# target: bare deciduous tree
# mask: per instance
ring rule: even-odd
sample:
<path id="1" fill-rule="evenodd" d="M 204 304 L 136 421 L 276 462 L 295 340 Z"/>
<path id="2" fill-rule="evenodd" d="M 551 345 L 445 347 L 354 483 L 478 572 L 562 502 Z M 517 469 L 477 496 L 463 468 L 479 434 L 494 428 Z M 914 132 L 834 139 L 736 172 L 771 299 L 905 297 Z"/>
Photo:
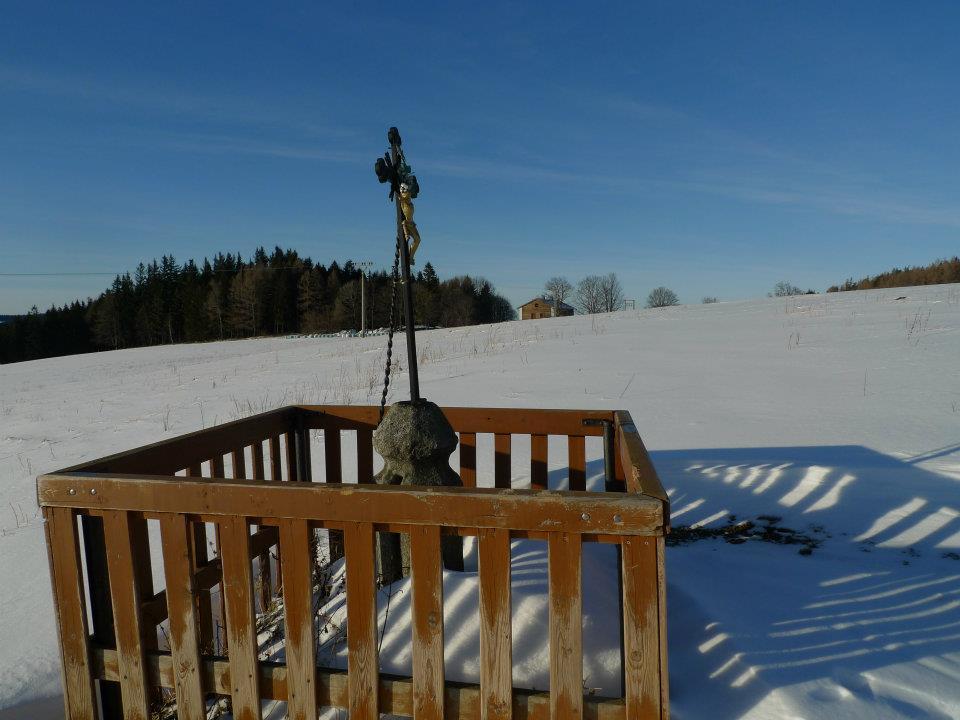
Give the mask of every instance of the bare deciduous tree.
<path id="1" fill-rule="evenodd" d="M 545 293 L 551 298 L 554 304 L 555 312 L 558 316 L 561 305 L 566 302 L 573 290 L 573 286 L 566 277 L 560 276 L 553 276 L 545 284 L 544 289 Z"/>
<path id="2" fill-rule="evenodd" d="M 803 291 L 798 287 L 786 281 L 780 281 L 775 284 L 772 295 L 775 297 L 789 297 L 803 294 Z"/>
<path id="3" fill-rule="evenodd" d="M 602 306 L 602 311 L 609 312 L 620 310 L 623 305 L 623 294 L 622 287 L 615 273 L 612 272 L 600 278 L 600 286 Z"/>
<path id="4" fill-rule="evenodd" d="M 583 313 L 588 314 L 603 312 L 602 277 L 595 275 L 591 275 L 585 277 L 579 281 L 576 292 L 576 301 L 578 309 Z"/>
<path id="5" fill-rule="evenodd" d="M 658 308 L 679 305 L 679 300 L 676 294 L 668 288 L 661 286 L 651 291 L 647 299 L 646 308 Z"/>

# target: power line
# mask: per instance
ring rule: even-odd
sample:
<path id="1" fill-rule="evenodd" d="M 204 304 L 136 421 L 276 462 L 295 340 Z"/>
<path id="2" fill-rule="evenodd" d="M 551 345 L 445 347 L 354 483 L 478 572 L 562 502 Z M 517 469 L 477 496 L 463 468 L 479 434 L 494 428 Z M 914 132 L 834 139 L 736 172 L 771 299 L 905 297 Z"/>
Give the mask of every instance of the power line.
<path id="1" fill-rule="evenodd" d="M 119 273 L 93 272 L 49 272 L 35 273 L 31 272 L 21 273 L 14 273 L 2 272 L 0 276 L 5 277 L 43 277 L 66 276 L 114 276 Z"/>

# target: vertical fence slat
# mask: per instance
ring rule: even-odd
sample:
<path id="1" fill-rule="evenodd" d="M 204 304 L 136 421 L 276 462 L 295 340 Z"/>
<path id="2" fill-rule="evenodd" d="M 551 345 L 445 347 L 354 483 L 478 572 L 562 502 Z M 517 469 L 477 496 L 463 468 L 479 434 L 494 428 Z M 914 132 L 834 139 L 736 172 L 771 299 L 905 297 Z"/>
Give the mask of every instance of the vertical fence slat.
<path id="1" fill-rule="evenodd" d="M 548 489 L 548 472 L 547 468 L 548 448 L 548 436 L 535 434 L 531 436 L 531 489 L 545 490 Z"/>
<path id="2" fill-rule="evenodd" d="M 511 552 L 509 531 L 504 529 L 480 529 L 478 533 L 480 634 L 480 666 L 481 720 L 509 720 L 512 715 L 512 639 L 511 616 Z"/>
<path id="3" fill-rule="evenodd" d="M 633 537 L 622 541 L 623 602 L 625 678 L 624 694 L 627 716 L 647 719 L 660 718 L 660 679 L 659 610 L 657 580 L 657 556 L 654 539 Z"/>
<path id="4" fill-rule="evenodd" d="M 314 644 L 314 633 L 315 627 L 312 592 L 311 529 L 306 521 L 282 520 L 280 527 L 280 542 L 287 559 L 283 569 L 283 586 L 285 629 L 285 648 L 287 671 L 287 710 L 290 720 L 316 720 L 318 713 L 316 694 L 316 664 Z"/>
<path id="5" fill-rule="evenodd" d="M 259 720 L 261 716 L 258 677 L 257 653 L 258 649 L 254 618 L 249 538 L 249 525 L 244 517 L 231 517 L 223 521 L 221 534 L 223 541 L 221 551 L 223 574 L 223 585 L 226 608 L 226 622 L 229 651 L 230 678 L 233 715 L 236 720 Z"/>
<path id="6" fill-rule="evenodd" d="M 265 480 L 263 440 L 253 442 L 252 448 L 253 478 L 257 480 Z"/>
<path id="7" fill-rule="evenodd" d="M 581 537 L 574 533 L 556 532 L 550 534 L 548 542 L 550 667 L 550 700 L 552 720 L 580 720 L 582 716 L 583 693 L 582 652 Z M 635 717 L 628 712 L 627 717 Z"/>
<path id="8" fill-rule="evenodd" d="M 273 436 L 269 438 L 270 456 L 271 480 L 276 481 L 282 480 L 281 456 L 280 441 L 279 436 Z"/>
<path id="9" fill-rule="evenodd" d="M 348 674 L 349 720 L 378 720 L 378 672 L 374 540 L 373 529 L 371 523 L 349 523 L 344 531 L 346 567 Z"/>
<path id="10" fill-rule="evenodd" d="M 214 646 L 212 599 L 210 590 L 202 589 L 196 591 L 196 601 L 198 612 L 201 651 L 213 652 Z M 192 526 L 191 549 L 191 567 L 193 573 L 210 563 L 205 523 L 196 521 Z"/>
<path id="11" fill-rule="evenodd" d="M 668 720 L 670 715 L 669 708 L 669 686 L 668 663 L 667 626 L 665 564 L 665 536 L 657 536 L 656 541 L 656 554 L 658 597 L 658 604 L 659 666 L 658 670 L 660 685 L 660 712 L 662 720 Z"/>
<path id="12" fill-rule="evenodd" d="M 580 491 L 585 490 L 586 484 L 585 438 L 582 436 L 568 436 L 568 456 L 569 478 L 569 490 Z"/>
<path id="13" fill-rule="evenodd" d="M 272 602 L 272 578 L 269 549 L 258 556 L 258 581 L 260 608 L 265 613 Z M 263 439 L 252 443 L 253 478 L 257 480 L 266 480 L 263 446 Z"/>
<path id="14" fill-rule="evenodd" d="M 296 450 L 296 439 L 294 430 L 284 434 L 285 451 L 287 470 L 287 475 L 286 479 L 289 481 L 296 481 L 300 479 L 297 474 L 298 460 Z"/>
<path id="15" fill-rule="evenodd" d="M 221 581 L 219 585 L 219 607 L 221 628 L 213 645 L 220 645 L 214 648 L 216 652 L 227 653 L 229 641 L 225 629 L 226 621 L 225 596 L 222 571 L 222 548 L 221 525 L 217 523 L 214 527 L 214 540 L 216 553 L 221 562 Z M 225 477 L 224 459 L 223 455 L 218 453 L 211 460 L 212 477 L 219 478 Z"/>
<path id="16" fill-rule="evenodd" d="M 511 435 L 498 433 L 495 436 L 495 486 L 498 488 L 510 488 L 511 484 Z"/>
<path id="17" fill-rule="evenodd" d="M 338 483 L 342 483 L 341 454 L 341 443 L 340 430 L 336 428 L 328 428 L 324 430 L 324 449 L 326 482 Z"/>
<path id="18" fill-rule="evenodd" d="M 271 604 L 273 595 L 272 586 L 272 572 L 270 562 L 270 552 L 268 550 L 258 556 L 258 574 L 257 583 L 260 607 L 262 612 L 267 612 Z"/>
<path id="19" fill-rule="evenodd" d="M 415 526 L 410 529 L 411 578 L 412 584 L 413 640 L 413 716 L 415 720 L 444 720 L 444 671 L 443 594 L 440 541 L 440 528 L 436 526 Z"/>
<path id="20" fill-rule="evenodd" d="M 246 478 L 246 471 L 245 448 L 241 447 L 241 448 L 231 451 L 231 460 L 234 478 Z"/>
<path id="21" fill-rule="evenodd" d="M 325 428 L 324 433 L 324 450 L 326 483 L 342 483 L 341 447 L 341 434 L 338 428 Z M 330 530 L 328 534 L 329 552 L 331 562 L 343 557 L 343 535 L 341 531 Z"/>
<path id="22" fill-rule="evenodd" d="M 51 577 L 61 653 L 65 716 L 69 720 L 94 720 L 97 716 L 88 642 L 88 632 L 76 521 L 73 510 L 66 508 L 45 508 L 44 513 Z"/>
<path id="23" fill-rule="evenodd" d="M 471 433 L 461 432 L 459 436 L 460 444 L 460 473 L 462 482 L 464 487 L 476 487 L 476 433 Z"/>
<path id="24" fill-rule="evenodd" d="M 357 429 L 357 456 L 358 478 L 359 483 L 373 483 L 373 458 L 372 429 Z"/>
<path id="25" fill-rule="evenodd" d="M 104 647 L 116 647 L 116 642 L 105 545 L 103 521 L 101 517 L 81 516 L 81 522 L 83 541 L 83 552 L 90 606 L 90 616 L 92 623 L 92 641 Z M 98 680 L 97 684 L 100 700 L 102 720 L 123 720 L 123 712 L 119 682 Z"/>
<path id="26" fill-rule="evenodd" d="M 177 706 L 177 715 L 180 720 L 206 720 L 206 711 L 200 672 L 201 663 L 195 602 L 195 590 L 191 563 L 192 524 L 186 517 L 170 513 L 163 516 L 160 521 L 169 623 L 169 642 L 172 658 Z"/>
<path id="27" fill-rule="evenodd" d="M 129 514 L 124 511 L 105 511 L 104 516 L 104 527 L 110 588 L 112 600 L 123 711 L 125 720 L 149 720 L 149 698 L 143 642 L 144 636 L 139 609 L 141 597 L 134 560 L 133 535 Z"/>
<path id="28" fill-rule="evenodd" d="M 303 473 L 301 480 L 308 481 L 312 481 L 312 465 L 311 442 L 311 432 L 309 428 L 303 428 L 299 431 L 300 437 L 300 448 Z"/>

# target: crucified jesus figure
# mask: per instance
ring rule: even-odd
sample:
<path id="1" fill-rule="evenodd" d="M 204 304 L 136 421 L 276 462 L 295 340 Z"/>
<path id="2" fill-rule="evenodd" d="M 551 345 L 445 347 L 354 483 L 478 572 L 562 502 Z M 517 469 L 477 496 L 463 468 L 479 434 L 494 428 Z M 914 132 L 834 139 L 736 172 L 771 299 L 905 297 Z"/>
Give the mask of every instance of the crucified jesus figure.
<path id="1" fill-rule="evenodd" d="M 414 215 L 414 207 L 409 187 L 405 183 L 401 183 L 399 189 L 399 194 L 400 204 L 404 219 L 402 224 L 404 233 L 407 239 L 412 241 L 409 252 L 410 265 L 415 264 L 414 256 L 420 243 L 420 237 L 418 229 L 413 219 Z"/>

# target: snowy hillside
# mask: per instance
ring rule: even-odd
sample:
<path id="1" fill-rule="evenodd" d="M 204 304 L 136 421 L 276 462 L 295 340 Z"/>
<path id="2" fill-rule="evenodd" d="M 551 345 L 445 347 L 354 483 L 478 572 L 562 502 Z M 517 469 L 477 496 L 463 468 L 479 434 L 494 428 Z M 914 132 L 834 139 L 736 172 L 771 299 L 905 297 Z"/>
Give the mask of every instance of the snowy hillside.
<path id="1" fill-rule="evenodd" d="M 442 405 L 595 408 L 624 408 L 631 412 L 672 499 L 676 543 L 667 552 L 671 704 L 674 717 L 791 719 L 960 718 L 960 286 L 952 285 L 677 307 L 418 333 L 423 395 Z M 33 494 L 36 474 L 292 402 L 372 404 L 378 402 L 386 337 L 269 339 L 139 349 L 0 366 L 0 717 L 61 717 L 59 706 L 44 699 L 59 693 L 59 670 L 43 530 Z M 777 544 L 766 527 L 790 528 L 801 544 Z M 705 535 L 745 520 L 755 524 L 721 539 Z M 403 393 L 407 378 L 400 372 L 390 387 Z M 551 451 L 551 468 L 564 464 Z"/>

